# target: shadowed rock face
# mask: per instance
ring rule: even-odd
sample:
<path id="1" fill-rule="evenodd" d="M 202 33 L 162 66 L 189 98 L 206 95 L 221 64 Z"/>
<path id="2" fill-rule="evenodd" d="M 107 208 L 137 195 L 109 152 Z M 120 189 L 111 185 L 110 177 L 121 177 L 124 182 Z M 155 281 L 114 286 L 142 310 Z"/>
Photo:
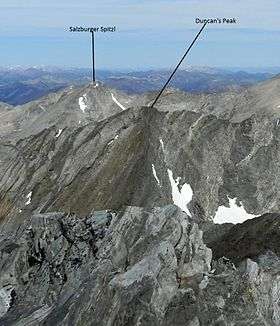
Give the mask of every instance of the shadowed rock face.
<path id="1" fill-rule="evenodd" d="M 4 193 L 8 189 L 7 195 L 15 204 L 17 211 L 21 210 L 23 214 L 28 211 L 46 212 L 56 210 L 73 211 L 83 215 L 90 213 L 92 209 L 119 208 L 123 205 L 132 204 L 139 206 L 153 206 L 156 201 L 161 205 L 171 202 L 169 178 L 162 179 L 161 188 L 156 182 L 153 175 L 151 162 L 158 161 L 158 150 L 160 146 L 158 134 L 161 118 L 161 114 L 148 108 L 129 109 L 125 114 L 119 114 L 95 125 L 91 124 L 74 130 L 64 130 L 57 139 L 56 132 L 53 128 L 44 130 L 40 134 L 21 141 L 17 145 L 19 151 L 9 163 L 0 183 Z M 157 164 L 157 168 L 167 176 L 167 169 L 163 160 Z M 30 204 L 26 205 L 26 196 L 32 192 Z"/>
<path id="2" fill-rule="evenodd" d="M 276 213 L 272 214 L 265 214 L 260 217 L 246 221 L 244 223 L 233 226 L 222 235 L 213 241 L 207 242 L 208 246 L 213 250 L 213 255 L 216 259 L 225 256 L 236 262 L 240 262 L 247 258 L 255 259 L 259 256 L 266 253 L 268 251 L 272 251 L 278 256 L 280 256 L 280 215 Z"/>

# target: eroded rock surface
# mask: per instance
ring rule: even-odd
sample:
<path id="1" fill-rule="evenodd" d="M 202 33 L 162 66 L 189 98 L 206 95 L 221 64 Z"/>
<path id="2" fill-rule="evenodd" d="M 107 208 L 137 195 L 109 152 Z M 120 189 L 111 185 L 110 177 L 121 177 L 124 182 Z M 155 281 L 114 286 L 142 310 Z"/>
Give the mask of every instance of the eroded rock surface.
<path id="1" fill-rule="evenodd" d="M 12 118 L 5 115 L 2 131 L 3 142 L 0 142 L 0 198 L 5 204 L 3 218 L 16 213 L 43 213 L 49 211 L 73 211 L 80 215 L 87 215 L 93 207 L 101 210 L 110 207 L 118 210 L 122 205 L 145 206 L 159 206 L 174 203 L 171 175 L 179 193 L 185 187 L 191 187 L 192 197 L 187 209 L 200 220 L 212 220 L 220 206 L 227 206 L 230 199 L 236 198 L 237 202 L 250 214 L 259 215 L 269 212 L 279 212 L 279 196 L 278 177 L 280 172 L 279 127 L 280 117 L 278 113 L 276 91 L 280 90 L 280 81 L 277 79 L 235 95 L 223 94 L 210 96 L 209 102 L 218 110 L 203 109 L 203 104 L 208 98 L 201 97 L 196 109 L 191 99 L 186 94 L 181 98 L 178 94 L 178 100 L 167 112 L 167 104 L 175 99 L 167 94 L 155 109 L 146 106 L 129 108 L 134 99 L 126 99 L 103 86 L 69 90 L 56 94 L 38 102 L 33 102 L 10 113 L 19 116 Z M 10 131 L 14 120 L 19 119 L 21 125 L 14 134 Z M 127 104 L 124 111 L 117 101 Z M 26 197 L 32 192 L 30 205 Z M 12 139 L 10 143 L 3 141 L 8 137 Z M 187 106 L 181 106 L 180 98 Z M 226 98 L 232 105 L 227 105 Z M 40 109 L 40 104 L 45 110 Z"/>
<path id="2" fill-rule="evenodd" d="M 212 248 L 214 257 L 219 258 L 225 256 L 237 262 L 241 261 L 248 257 L 255 258 L 269 251 L 273 252 L 278 256 L 280 256 L 280 215 L 276 213 L 271 214 L 265 214 L 254 219 L 245 221 L 244 223 L 235 225 L 227 228 L 224 232 L 220 232 L 220 236 L 213 239 L 207 239 L 207 243 L 210 248 Z M 221 229 L 220 225 L 217 229 Z"/>
<path id="3" fill-rule="evenodd" d="M 126 107 L 134 102 L 100 85 L 94 85 L 80 89 L 70 89 L 11 111 L 7 108 L 1 108 L 0 156 L 0 325 L 77 325 L 148 326 L 267 325 L 278 326 L 280 322 L 279 301 L 280 296 L 279 269 L 279 183 L 280 167 L 278 98 L 276 94 L 280 86 L 278 79 L 242 92 L 199 97 L 167 92 L 157 108 L 142 106 Z M 236 226 L 231 224 L 215 225 L 212 220 L 220 206 L 226 207 L 233 202 L 245 212 L 261 216 Z M 148 94 L 141 104 L 149 103 L 152 94 Z M 184 104 L 175 100 L 178 95 Z"/>
<path id="4" fill-rule="evenodd" d="M 278 325 L 280 321 L 279 300 L 280 283 L 279 274 L 279 258 L 272 252 L 264 253 L 258 257 L 258 262 L 246 258 L 236 267 L 231 260 L 224 257 L 213 261 L 211 251 L 202 240 L 202 232 L 194 221 L 177 207 L 172 205 L 159 208 L 126 207 L 120 212 L 107 211 L 95 212 L 84 218 L 69 214 L 51 213 L 33 215 L 18 232 L 1 240 L 0 247 L 1 260 L 0 273 L 1 325 L 171 325 Z"/>

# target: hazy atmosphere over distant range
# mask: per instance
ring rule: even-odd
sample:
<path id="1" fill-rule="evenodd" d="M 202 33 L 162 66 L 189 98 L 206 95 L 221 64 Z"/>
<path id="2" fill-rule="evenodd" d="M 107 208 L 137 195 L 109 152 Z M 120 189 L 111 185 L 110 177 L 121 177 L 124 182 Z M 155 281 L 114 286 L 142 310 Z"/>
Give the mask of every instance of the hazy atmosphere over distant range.
<path id="1" fill-rule="evenodd" d="M 186 64 L 228 67 L 245 67 L 280 66 L 280 23 L 279 18 L 280 0 L 159 0 L 155 1 L 147 0 L 104 0 L 100 1 L 84 0 L 50 0 L 46 1 L 32 0 L 25 1 L 15 0 L 1 0 L 0 7 L 0 65 L 48 65 L 86 67 L 90 66 L 90 36 L 86 33 L 72 33 L 68 31 L 69 26 L 117 26 L 117 33 L 97 34 L 97 64 L 99 68 L 118 69 L 127 69 L 160 68 L 173 66 L 184 51 L 201 25 L 195 24 L 195 18 L 215 18 L 219 17 L 236 18 L 239 23 L 232 25 L 209 25 L 200 40 L 191 53 Z"/>

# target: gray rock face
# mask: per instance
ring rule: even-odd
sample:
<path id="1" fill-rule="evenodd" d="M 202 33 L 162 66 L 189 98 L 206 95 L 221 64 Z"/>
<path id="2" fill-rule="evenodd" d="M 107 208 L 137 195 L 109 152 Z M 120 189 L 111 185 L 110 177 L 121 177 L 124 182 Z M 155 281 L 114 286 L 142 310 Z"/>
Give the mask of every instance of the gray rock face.
<path id="1" fill-rule="evenodd" d="M 192 99 L 183 98 L 189 108 L 180 105 L 180 101 L 167 112 L 164 103 L 159 102 L 159 110 L 146 107 L 137 107 L 124 110 L 113 100 L 114 92 L 102 86 L 70 90 L 55 95 L 47 100 L 46 113 L 41 108 L 37 116 L 35 107 L 44 105 L 34 102 L 18 110 L 18 118 L 21 122 L 22 131 L 17 131 L 11 143 L 0 143 L 0 151 L 3 156 L 3 161 L 0 165 L 0 195 L 4 202 L 13 207 L 13 213 L 26 210 L 36 212 L 70 210 L 80 214 L 88 214 L 92 208 L 101 209 L 114 208 L 118 209 L 123 205 L 148 206 L 159 206 L 172 203 L 173 192 L 170 180 L 170 170 L 174 179 L 178 180 L 178 191 L 185 184 L 190 185 L 193 195 L 189 208 L 193 215 L 205 220 L 211 220 L 220 205 L 228 205 L 228 198 L 237 198 L 248 212 L 256 215 L 279 211 L 279 192 L 278 181 L 280 157 L 278 157 L 279 147 L 277 98 L 271 94 L 280 88 L 278 79 L 235 95 L 223 94 L 213 95 L 208 98 L 217 111 L 212 111 L 208 108 L 200 113 L 193 112 Z M 31 204 L 26 207 L 26 196 L 32 191 Z M 3 139 L 11 136 L 9 127 L 2 135 Z M 203 95 L 196 111 L 202 107 L 206 100 Z M 86 106 L 84 113 L 79 106 L 80 98 Z M 26 109 L 30 111 L 30 118 L 22 119 Z M 222 101 L 231 103 L 228 108 L 221 108 Z M 123 103 L 132 102 L 114 94 Z M 168 101 L 168 92 L 163 101 Z M 267 99 L 262 101 L 261 94 Z"/>
<path id="2" fill-rule="evenodd" d="M 126 99 L 103 86 L 69 90 L 19 108 L 17 112 L 3 109 L 0 149 L 1 158 L 0 177 L 0 325 L 112 325 L 116 326 L 153 325 L 157 326 L 178 325 L 280 325 L 279 245 L 279 152 L 277 97 L 272 95 L 279 88 L 278 80 L 237 94 L 212 95 L 208 99 L 213 108 L 203 104 L 205 98 L 200 99 L 184 97 L 187 107 L 174 103 L 166 110 L 168 101 L 175 93 L 166 94 L 156 110 L 145 106 L 124 108 L 125 102 L 133 104 L 134 98 Z M 257 214 L 270 213 L 239 225 L 214 225 L 212 219 L 220 205 L 228 206 L 229 198 L 237 198 L 247 212 Z M 205 108 L 200 111 L 191 109 L 198 104 Z M 143 104 L 150 101 L 150 95 L 142 98 Z M 12 129 L 20 123 L 12 137 Z M 22 119 L 29 112 L 31 118 Z M 45 99 L 45 107 L 39 109 Z"/>
<path id="3" fill-rule="evenodd" d="M 92 84 L 82 87 L 70 87 L 62 91 L 56 93 L 52 93 L 47 96 L 35 101 L 16 107 L 12 110 L 8 109 L 8 105 L 0 105 L 1 120 L 0 125 L 1 129 L 0 134 L 1 137 L 10 141 L 16 140 L 36 134 L 47 128 L 54 127 L 58 130 L 68 127 L 74 128 L 78 126 L 84 125 L 90 121 L 97 122 L 122 111 L 122 106 L 128 108 L 133 105 L 135 98 L 132 96 L 127 96 L 115 90 L 107 88 L 99 82 L 93 85 Z"/>
<path id="4" fill-rule="evenodd" d="M 184 325 L 279 325 L 280 320 L 279 301 L 279 259 L 271 259 L 269 253 L 260 256 L 258 262 L 246 258 L 237 268 L 226 257 L 213 262 L 211 251 L 203 242 L 202 233 L 197 224 L 176 206 L 170 205 L 162 208 L 148 208 L 128 207 L 119 212 L 96 212 L 82 219 L 74 215 L 58 213 L 41 214 L 32 216 L 18 232 L 0 243 L 1 264 L 0 285 L 1 315 L 0 324 L 7 325 Z"/>
<path id="5" fill-rule="evenodd" d="M 4 164 L 0 181 L 1 195 L 6 202 L 11 203 L 14 211 L 29 211 L 38 212 L 68 210 L 81 214 L 88 214 L 92 208 L 101 209 L 113 208 L 118 209 L 123 205 L 148 206 L 165 205 L 173 202 L 172 188 L 168 171 L 172 171 L 174 180 L 180 179 L 178 186 L 179 191 L 184 184 L 189 184 L 194 193 L 189 208 L 193 214 L 203 219 L 212 219 L 219 205 L 227 205 L 229 198 L 236 198 L 241 201 L 247 212 L 258 215 L 267 212 L 277 212 L 279 208 L 279 189 L 277 180 L 279 173 L 279 145 L 278 128 L 270 118 L 259 120 L 253 117 L 240 123 L 235 123 L 212 116 L 205 116 L 190 112 L 163 113 L 149 108 L 134 108 L 119 113 L 98 123 L 90 123 L 74 130 L 67 128 L 58 136 L 56 128 L 46 129 L 36 135 L 26 138 L 7 148 L 10 152 L 9 160 Z M 32 191 L 31 203 L 26 206 L 27 196 Z"/>
<path id="6" fill-rule="evenodd" d="M 11 110 L 8 105 L 0 104 L 0 153 L 1 157 L 0 162 L 0 175 L 2 169 L 5 170 L 5 164 L 11 160 L 13 156 L 18 154 L 18 150 L 14 147 L 19 140 L 36 135 L 40 135 L 45 129 L 54 129 L 55 135 L 59 135 L 67 129 L 74 130 L 89 123 L 96 123 L 122 111 L 125 106 L 127 108 L 133 105 L 135 98 L 132 96 L 127 96 L 112 89 L 109 89 L 100 83 L 93 84 L 81 88 L 71 87 L 63 91 L 51 94 L 38 100 L 16 107 Z"/>
<path id="7" fill-rule="evenodd" d="M 227 228 L 228 229 L 224 232 L 219 231 L 219 236 L 213 239 L 209 239 L 206 237 L 206 241 L 209 247 L 213 249 L 213 254 L 216 259 L 225 256 L 236 262 L 239 262 L 243 260 L 247 257 L 256 258 L 268 251 L 272 251 L 278 256 L 280 256 L 280 245 L 279 241 L 280 237 L 280 229 L 279 225 L 280 221 L 280 215 L 275 213 L 273 214 L 264 214 L 263 216 L 250 220 L 244 222 L 244 223 L 235 225 Z M 206 232 L 206 235 L 211 232 L 212 233 L 211 229 Z M 219 230 L 221 230 L 222 225 L 219 225 Z"/>
<path id="8" fill-rule="evenodd" d="M 27 212 L 64 211 L 73 211 L 79 214 L 86 215 L 90 213 L 92 209 L 104 209 L 111 208 L 118 209 L 123 205 L 132 204 L 138 206 L 154 206 L 156 201 L 160 205 L 172 202 L 170 191 L 170 185 L 164 160 L 161 164 L 164 176 L 159 187 L 153 176 L 152 166 L 151 162 L 156 161 L 160 145 L 157 135 L 158 131 L 149 124 L 160 125 L 160 113 L 153 112 L 147 108 L 141 109 L 132 109 L 101 122 L 97 126 L 90 124 L 73 131 L 71 130 L 63 132 L 57 139 L 55 129 L 46 129 L 39 134 L 18 142 L 19 151 L 14 151 L 14 156 L 7 164 L 5 172 L 0 182 L 0 187 L 8 200 L 13 202 L 12 215 L 15 210 L 19 215 L 26 216 Z"/>

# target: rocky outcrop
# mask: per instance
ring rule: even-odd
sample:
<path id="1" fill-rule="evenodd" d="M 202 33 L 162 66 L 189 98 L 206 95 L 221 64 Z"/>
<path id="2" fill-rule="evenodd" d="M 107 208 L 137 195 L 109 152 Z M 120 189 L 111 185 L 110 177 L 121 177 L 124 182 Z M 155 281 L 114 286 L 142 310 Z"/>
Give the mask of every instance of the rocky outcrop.
<path id="1" fill-rule="evenodd" d="M 0 253 L 1 257 L 0 274 L 1 325 L 111 325 L 221 325 L 278 325 L 280 321 L 279 300 L 279 258 L 270 259 L 272 254 L 262 254 L 257 262 L 247 258 L 237 267 L 228 259 L 224 257 L 213 261 L 211 252 L 202 241 L 202 233 L 197 224 L 176 206 L 170 205 L 162 208 L 150 208 L 128 207 L 119 212 L 105 211 L 95 212 L 84 218 L 69 214 L 53 213 L 34 215 L 17 232 L 0 242 Z"/>
<path id="2" fill-rule="evenodd" d="M 279 241 L 280 237 L 280 215 L 276 213 L 272 214 L 265 214 L 254 219 L 245 221 L 244 223 L 235 225 L 230 227 L 224 232 L 219 232 L 220 236 L 213 239 L 207 239 L 207 245 L 212 249 L 214 257 L 217 259 L 221 257 L 225 256 L 238 263 L 248 257 L 255 259 L 260 256 L 266 254 L 266 252 L 270 251 L 280 257 L 280 245 Z M 205 234 L 212 233 L 212 229 L 211 229 Z M 222 225 L 217 228 L 221 230 Z"/>

